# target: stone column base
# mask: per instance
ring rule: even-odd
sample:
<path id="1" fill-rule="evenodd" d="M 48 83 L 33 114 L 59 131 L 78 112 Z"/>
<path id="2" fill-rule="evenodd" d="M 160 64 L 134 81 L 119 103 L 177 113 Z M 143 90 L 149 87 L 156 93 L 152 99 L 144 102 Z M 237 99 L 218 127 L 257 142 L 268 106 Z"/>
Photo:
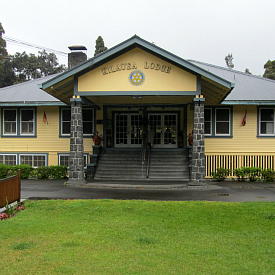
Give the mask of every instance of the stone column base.
<path id="1" fill-rule="evenodd" d="M 75 179 L 69 178 L 69 180 L 67 182 L 66 186 L 77 187 L 83 186 L 87 183 L 86 180 L 82 179 Z"/>

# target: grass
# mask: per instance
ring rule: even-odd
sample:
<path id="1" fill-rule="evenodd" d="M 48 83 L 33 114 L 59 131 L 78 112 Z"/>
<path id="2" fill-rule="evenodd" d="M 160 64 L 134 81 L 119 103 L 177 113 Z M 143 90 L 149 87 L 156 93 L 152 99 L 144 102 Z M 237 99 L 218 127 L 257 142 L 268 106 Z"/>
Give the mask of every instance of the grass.
<path id="1" fill-rule="evenodd" d="M 236 203 L 206 202 L 172 202 L 101 200 L 51 200 L 47 201 L 29 201 L 25 202 L 26 210 L 20 212 L 14 217 L 0 222 L 0 242 L 1 274 L 144 274 L 275 274 L 275 263 L 274 259 L 275 249 L 275 203 L 270 202 Z"/>

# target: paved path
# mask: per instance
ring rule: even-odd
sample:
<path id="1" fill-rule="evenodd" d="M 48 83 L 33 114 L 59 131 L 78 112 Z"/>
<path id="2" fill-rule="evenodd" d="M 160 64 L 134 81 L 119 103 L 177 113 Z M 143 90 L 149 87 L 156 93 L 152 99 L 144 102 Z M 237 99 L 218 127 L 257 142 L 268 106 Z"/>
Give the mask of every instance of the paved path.
<path id="1" fill-rule="evenodd" d="M 111 181 L 107 182 L 97 181 L 90 182 L 84 187 L 74 187 L 64 186 L 65 180 L 22 180 L 21 193 L 22 199 L 133 199 L 156 200 L 176 200 L 180 201 L 191 200 L 201 200 L 214 201 L 233 202 L 256 201 L 275 201 L 275 184 L 261 183 L 224 182 L 220 183 L 207 182 L 207 186 L 203 188 L 195 187 L 189 187 L 185 184 L 181 182 L 167 182 L 163 181 L 159 182 L 137 181 Z"/>

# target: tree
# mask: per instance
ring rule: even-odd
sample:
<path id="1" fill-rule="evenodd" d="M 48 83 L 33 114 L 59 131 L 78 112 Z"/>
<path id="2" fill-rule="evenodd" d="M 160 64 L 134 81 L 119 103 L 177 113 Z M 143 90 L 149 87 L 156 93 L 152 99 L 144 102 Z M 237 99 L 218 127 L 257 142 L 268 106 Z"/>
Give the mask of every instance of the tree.
<path id="1" fill-rule="evenodd" d="M 233 53 L 229 54 L 225 57 L 225 60 L 227 67 L 231 69 L 234 68 L 233 59 L 233 55 L 231 54 Z"/>
<path id="2" fill-rule="evenodd" d="M 245 74 L 246 73 L 251 75 L 252 74 L 247 67 L 245 70 Z"/>
<path id="3" fill-rule="evenodd" d="M 106 51 L 109 48 L 105 47 L 103 39 L 101 36 L 98 36 L 97 40 L 96 41 L 95 51 L 94 56 L 96 56 L 96 55 L 101 53 L 102 52 Z"/>
<path id="4" fill-rule="evenodd" d="M 6 48 L 6 41 L 2 38 L 2 34 L 6 33 L 0 21 L 0 88 L 7 86 L 12 85 L 15 80 L 15 76 L 13 71 L 10 57 L 8 55 Z"/>
<path id="5" fill-rule="evenodd" d="M 275 60 L 273 61 L 268 60 L 264 66 L 265 70 L 264 75 L 263 73 L 263 77 L 275 80 Z"/>
<path id="6" fill-rule="evenodd" d="M 28 54 L 24 51 L 22 54 L 18 52 L 10 56 L 13 66 L 13 70 L 16 76 L 16 83 L 27 81 L 31 79 L 34 79 L 62 72 L 66 69 L 64 65 L 59 65 L 57 57 L 54 53 L 48 53 L 44 50 L 38 52 L 38 56 L 32 53 Z"/>

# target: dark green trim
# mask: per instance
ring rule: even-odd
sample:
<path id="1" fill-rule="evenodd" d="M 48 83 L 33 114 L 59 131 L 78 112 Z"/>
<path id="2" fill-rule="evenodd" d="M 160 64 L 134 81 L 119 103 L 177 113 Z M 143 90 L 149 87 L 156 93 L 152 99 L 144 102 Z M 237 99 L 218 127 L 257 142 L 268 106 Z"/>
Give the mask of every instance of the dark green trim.
<path id="1" fill-rule="evenodd" d="M 107 146 L 107 128 L 108 124 L 107 117 L 107 107 L 105 106 L 103 106 L 103 148 L 106 148 Z"/>
<path id="2" fill-rule="evenodd" d="M 204 108 L 207 109 L 211 109 L 212 120 L 211 123 L 211 128 L 212 134 L 210 135 L 206 135 L 205 133 L 205 138 L 233 138 L 233 107 L 231 106 L 208 106 Z M 229 128 L 230 134 L 228 135 L 222 135 L 216 134 L 216 109 L 229 109 L 230 111 L 230 123 Z"/>
<path id="3" fill-rule="evenodd" d="M 33 107 L 11 107 L 1 108 L 1 138 L 37 138 L 37 109 L 34 105 Z M 34 134 L 21 134 L 21 110 L 33 110 L 34 112 Z M 16 110 L 16 120 L 17 133 L 14 135 L 4 135 L 4 110 Z M 42 116 L 41 119 L 43 119 Z"/>
<path id="4" fill-rule="evenodd" d="M 265 106 L 269 105 L 267 106 L 273 105 L 273 106 L 275 105 L 275 101 L 262 101 L 258 100 L 252 101 L 232 101 L 234 100 L 230 101 L 226 101 L 226 100 L 222 102 L 222 105 L 256 105 Z"/>
<path id="5" fill-rule="evenodd" d="M 65 106 L 68 105 L 62 102 L 5 102 L 1 102 L 0 105 L 2 107 L 29 107 L 46 106 Z"/>
<path id="6" fill-rule="evenodd" d="M 68 134 L 62 134 L 62 110 L 64 109 L 71 110 L 71 107 L 69 106 L 67 107 L 60 107 L 59 110 L 59 138 L 70 138 L 70 133 Z M 92 129 L 93 133 L 95 133 L 96 129 L 96 112 L 94 108 L 88 107 L 84 107 L 81 109 L 92 109 L 93 111 L 93 117 L 94 117 Z M 92 138 L 91 134 L 83 134 L 83 138 Z"/>
<path id="7" fill-rule="evenodd" d="M 186 104 L 183 108 L 183 119 L 184 123 L 183 128 L 183 148 L 186 149 L 187 149 L 188 145 L 187 144 L 187 137 L 188 133 L 187 132 L 187 106 Z"/>
<path id="8" fill-rule="evenodd" d="M 260 134 L 260 109 L 273 109 L 274 111 L 274 115 L 275 113 L 275 108 L 274 104 L 272 108 L 272 106 L 268 106 L 264 105 L 265 106 L 258 106 L 257 109 L 257 138 L 275 138 L 275 134 L 271 135 L 268 135 Z M 275 127 L 275 118 L 273 118 L 273 124 L 274 126 Z M 274 127 L 274 130 L 275 130 L 275 128 Z"/>
<path id="9" fill-rule="evenodd" d="M 135 35 L 129 39 L 90 59 L 58 75 L 49 80 L 46 81 L 39 85 L 39 89 L 45 89 L 54 85 L 59 82 L 77 74 L 84 70 L 88 69 L 89 70 L 93 69 L 96 64 L 102 62 L 106 62 L 107 59 L 112 59 L 126 51 L 130 50 L 137 47 L 141 48 L 151 53 L 169 61 L 171 63 L 173 62 L 179 66 L 189 70 L 194 74 L 202 75 L 228 88 L 234 87 L 234 83 L 228 81 L 195 65 L 190 62 L 183 59 L 143 39 Z"/>
<path id="10" fill-rule="evenodd" d="M 194 96 L 198 94 L 198 91 L 98 91 L 90 92 L 92 91 L 86 92 L 78 92 L 74 95 L 85 96 L 131 96 L 135 95 L 150 96 Z"/>

